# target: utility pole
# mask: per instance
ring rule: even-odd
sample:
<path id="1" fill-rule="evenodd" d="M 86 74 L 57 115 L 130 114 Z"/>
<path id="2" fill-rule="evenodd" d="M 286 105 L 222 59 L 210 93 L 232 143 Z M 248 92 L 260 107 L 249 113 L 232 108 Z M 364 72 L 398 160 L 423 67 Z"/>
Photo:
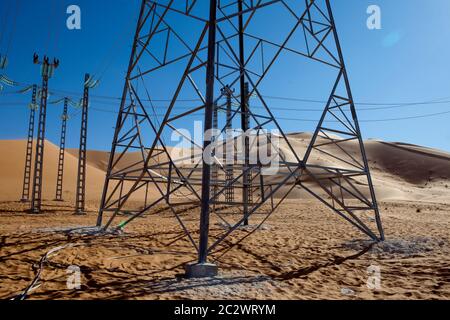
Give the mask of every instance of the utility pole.
<path id="1" fill-rule="evenodd" d="M 59 65 L 59 60 L 54 59 L 52 64 L 48 57 L 44 56 L 43 60 L 39 61 L 38 55 L 34 53 L 33 59 L 34 63 L 41 65 L 42 84 L 40 94 L 40 100 L 39 117 L 35 159 L 34 175 L 31 208 L 31 213 L 40 213 L 41 209 L 42 197 L 43 171 L 44 154 L 45 140 L 46 118 L 48 94 L 48 84 L 49 80 L 53 75 L 55 70 Z"/>
<path id="2" fill-rule="evenodd" d="M 242 196 L 243 200 L 243 214 L 245 218 L 248 214 L 248 202 L 249 184 L 247 171 L 249 170 L 249 140 L 247 136 L 248 126 L 247 93 L 248 89 L 248 85 L 245 81 L 245 62 L 244 32 L 243 9 L 243 0 L 237 0 L 239 16 L 238 19 L 239 47 L 240 82 L 240 91 L 241 93 L 240 98 L 241 120 L 241 127 L 244 140 L 244 147 L 243 184 Z M 248 219 L 246 217 L 242 223 L 246 226 L 248 225 Z"/>
<path id="3" fill-rule="evenodd" d="M 66 96 L 64 99 L 64 106 L 63 113 L 61 116 L 62 121 L 60 141 L 59 156 L 58 168 L 57 175 L 57 179 L 56 192 L 55 201 L 63 201 L 62 195 L 63 191 L 63 182 L 64 168 L 65 152 L 66 136 L 68 115 L 68 104 L 69 100 Z"/>
<path id="4" fill-rule="evenodd" d="M 246 227 L 249 223 L 248 216 L 248 207 L 250 203 L 250 187 L 251 175 L 249 157 L 250 148 L 249 143 L 249 138 L 248 133 L 250 121 L 249 114 L 248 106 L 248 102 L 249 90 L 248 83 L 245 82 L 243 88 L 241 96 L 241 108 L 242 130 L 244 147 L 243 158 L 244 156 L 243 181 L 243 190 L 242 194 L 243 200 L 243 213 L 245 218 L 243 223 Z"/>
<path id="5" fill-rule="evenodd" d="M 213 153 L 214 161 L 213 159 L 212 169 L 213 195 L 214 200 L 213 203 L 213 211 L 215 211 L 216 207 L 215 202 L 217 202 L 216 195 L 217 197 L 218 192 L 219 174 L 218 170 L 219 168 L 215 158 L 217 154 L 217 138 L 219 137 L 216 137 L 218 126 L 218 107 L 217 103 L 214 103 L 213 116 L 212 126 L 214 131 L 213 133 L 212 142 L 214 144 Z"/>
<path id="6" fill-rule="evenodd" d="M 192 139 L 191 142 L 191 164 L 195 164 L 195 143 Z"/>
<path id="7" fill-rule="evenodd" d="M 34 131 L 35 123 L 35 116 L 36 110 L 40 107 L 36 104 L 37 86 L 33 84 L 32 91 L 32 97 L 31 102 L 29 105 L 30 113 L 29 117 L 28 136 L 26 150 L 26 156 L 24 173 L 23 186 L 22 196 L 21 201 L 24 202 L 29 202 L 29 197 L 31 178 L 32 163 L 33 147 Z"/>
<path id="8" fill-rule="evenodd" d="M 225 126 L 226 136 L 226 142 L 224 148 L 224 159 L 226 188 L 225 191 L 225 200 L 228 204 L 234 202 L 234 183 L 233 185 L 234 177 L 234 138 L 232 132 L 232 95 L 234 92 L 228 85 L 222 89 L 222 93 L 226 98 L 226 122 Z M 233 159 L 227 159 L 232 156 L 233 156 Z M 230 164 L 230 160 L 232 160 Z"/>
<path id="9" fill-rule="evenodd" d="M 86 73 L 85 77 L 83 98 L 82 105 L 82 116 L 81 120 L 80 141 L 79 149 L 78 170 L 77 180 L 76 197 L 76 215 L 85 215 L 85 202 L 86 180 L 86 167 L 87 145 L 87 135 L 88 115 L 90 80 L 90 75 Z"/>
<path id="10" fill-rule="evenodd" d="M 253 189 L 252 180 L 253 182 L 252 168 L 250 164 L 250 131 L 245 136 L 245 165 L 247 169 L 246 178 L 246 186 L 247 194 L 245 202 L 249 205 L 253 203 Z M 249 84 L 247 81 L 244 86 L 245 103 L 246 107 L 245 120 L 245 126 L 248 131 L 250 127 L 250 97 Z M 245 225 L 248 225 L 248 218 L 244 222 Z M 258 149 L 257 152 L 258 154 Z"/>

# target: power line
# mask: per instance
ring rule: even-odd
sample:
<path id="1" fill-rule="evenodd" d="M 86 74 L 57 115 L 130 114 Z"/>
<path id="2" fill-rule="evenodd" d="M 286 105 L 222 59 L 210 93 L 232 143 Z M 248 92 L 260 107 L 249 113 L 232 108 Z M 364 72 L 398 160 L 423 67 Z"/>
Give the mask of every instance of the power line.
<path id="1" fill-rule="evenodd" d="M 442 115 L 450 114 L 450 110 L 445 112 L 427 114 L 415 116 L 405 117 L 394 118 L 380 119 L 360 120 L 357 121 L 367 123 L 378 122 L 384 122 L 399 121 L 417 119 L 433 117 L 437 116 Z M 276 118 L 279 119 L 289 121 L 297 121 L 312 122 L 316 122 L 319 120 L 309 119 L 302 119 L 282 118 Z M 340 122 L 336 120 L 337 121 L 324 121 L 327 122 Z"/>
<path id="2" fill-rule="evenodd" d="M 383 122 L 398 121 L 416 119 L 434 117 L 436 116 L 450 114 L 450 110 L 445 112 L 441 112 L 414 116 L 404 117 L 393 118 L 383 119 L 373 119 L 360 120 L 358 121 L 368 123 L 373 122 Z M 276 119 L 281 120 L 288 121 L 311 122 L 318 122 L 320 119 L 308 119 L 294 118 L 276 117 Z M 119 113 L 117 111 L 102 109 L 101 108 L 91 107 L 92 110 L 99 112 L 117 114 Z M 156 117 L 161 117 L 166 116 L 163 114 L 155 114 Z M 331 122 L 335 123 L 340 121 L 334 120 L 324 121 L 327 122 Z M 199 116 L 202 114 L 193 114 L 189 116 Z"/>
<path id="3" fill-rule="evenodd" d="M 371 119 L 360 120 L 358 121 L 368 123 L 375 122 L 384 122 L 399 121 L 416 119 L 425 118 L 435 117 L 436 116 L 450 114 L 450 111 L 444 111 L 446 112 L 433 113 L 414 116 L 400 117 L 396 118 L 378 119 Z M 317 122 L 319 119 L 310 119 L 279 117 L 275 117 L 279 120 L 289 121 L 308 122 Z M 113 110 L 105 109 L 91 106 L 90 109 L 97 112 L 108 113 L 113 114 L 117 114 L 120 112 Z M 7 103 L 0 103 L 0 106 L 7 107 L 16 105 L 21 106 L 25 104 L 21 102 Z M 81 112 L 78 110 L 72 114 L 71 114 L 70 118 L 76 117 Z M 271 110 L 286 110 L 283 108 L 271 107 Z M 166 114 L 152 114 L 156 117 L 164 117 Z M 197 116 L 203 115 L 200 113 L 188 115 L 192 117 Z M 303 111 L 300 109 L 288 109 L 294 111 Z M 330 120 L 324 122 L 339 122 L 336 120 Z M 191 109 L 189 108 L 177 108 L 180 109 Z M 322 110 L 314 110 L 317 111 L 324 111 Z"/>
<path id="4" fill-rule="evenodd" d="M 374 106 L 376 107 L 357 108 L 358 111 L 372 111 L 393 109 L 407 107 L 429 105 L 442 105 L 450 103 L 449 97 L 445 97 L 427 101 L 392 103 L 385 103 L 363 102 L 356 103 L 356 105 L 369 106 Z M 414 116 L 382 119 L 372 119 L 361 120 L 359 121 L 367 123 L 374 122 L 384 122 L 410 120 L 415 119 L 426 118 L 449 114 L 450 110 L 445 112 L 433 113 Z M 317 103 L 324 104 L 328 101 L 311 99 L 274 96 L 264 96 L 262 97 L 271 100 L 298 102 Z M 283 107 L 271 106 L 270 110 L 286 111 L 309 112 L 323 112 L 323 109 L 288 107 Z M 109 105 L 111 103 L 103 100 L 108 100 L 118 102 L 121 100 L 119 97 L 99 95 L 92 95 L 91 101 L 97 104 Z M 74 96 L 80 96 L 80 93 L 63 90 L 52 90 L 53 95 L 60 96 L 67 96 L 67 94 Z M 287 121 L 310 122 L 317 122 L 317 119 L 305 119 L 297 118 L 277 117 L 277 119 Z M 118 114 L 118 111 L 99 108 L 95 107 L 91 107 L 91 109 L 98 112 Z M 172 101 L 165 99 L 142 99 L 141 102 L 167 102 Z M 24 105 L 20 102 L 1 102 L 0 106 L 17 105 Z M 179 102 L 201 102 L 201 99 L 180 99 Z M 175 106 L 174 109 L 185 109 L 189 111 L 190 107 Z M 158 106 L 152 106 L 152 108 L 166 108 L 165 104 Z M 264 109 L 264 106 L 253 106 L 253 108 Z M 2 94 L 14 94 L 18 92 L 5 92 Z M 163 117 L 163 114 L 160 115 L 154 114 L 155 117 Z M 74 113 L 73 117 L 77 117 L 78 113 Z M 332 120 L 330 122 L 337 122 Z M 194 114 L 190 116 L 196 116 Z"/>
<path id="5" fill-rule="evenodd" d="M 367 102 L 355 103 L 356 106 L 378 106 L 376 107 L 358 107 L 356 111 L 371 111 L 395 109 L 418 106 L 431 105 L 438 105 L 449 104 L 450 100 L 443 100 L 447 98 L 442 98 L 429 101 L 425 101 L 402 103 L 369 103 Z M 274 110 L 287 111 L 323 112 L 323 109 L 304 108 L 292 107 L 273 107 L 269 107 Z M 96 95 L 93 95 L 92 100 L 100 104 L 110 104 L 106 101 L 102 101 L 108 99 L 112 101 L 120 102 L 121 99 L 117 97 Z M 290 101 L 318 103 L 326 103 L 325 101 L 313 100 L 308 99 L 288 98 L 277 97 L 276 99 Z M 74 92 L 58 90 L 52 90 L 52 93 L 56 96 L 65 96 L 68 94 L 74 96 L 79 96 L 79 94 Z M 157 99 L 142 99 L 141 102 L 168 102 L 171 100 Z M 201 99 L 181 99 L 177 102 L 201 102 Z M 16 92 L 4 92 L 8 95 L 18 93 Z M 262 106 L 253 106 L 253 108 L 265 108 Z M 165 105 L 158 106 L 162 108 L 168 107 Z M 265 97 L 269 99 L 275 99 L 275 97 Z"/>
<path id="6" fill-rule="evenodd" d="M 8 55 L 12 44 L 12 41 L 14 37 L 16 31 L 17 25 L 18 16 L 20 11 L 21 4 L 22 4 L 21 0 L 18 0 L 16 4 L 15 12 L 13 13 L 13 17 L 12 28 L 6 50 L 6 56 Z"/>
<path id="7" fill-rule="evenodd" d="M 375 106 L 389 106 L 393 107 L 398 106 L 409 106 L 413 105 L 432 104 L 437 104 L 441 103 L 450 102 L 450 97 L 446 97 L 442 98 L 439 98 L 427 101 L 413 102 L 397 102 L 389 103 L 359 102 L 355 102 L 356 105 Z M 292 101 L 296 102 L 323 103 L 328 103 L 324 100 L 319 100 L 300 98 L 291 97 L 269 96 L 262 96 L 267 99 L 277 100 Z"/>
<path id="8" fill-rule="evenodd" d="M 101 80 L 114 61 L 117 57 L 117 51 L 112 49 L 114 49 L 119 43 L 121 43 L 125 41 L 125 37 L 130 31 L 131 33 L 132 25 L 136 22 L 131 19 L 130 24 L 127 28 L 123 28 L 122 34 L 116 37 L 116 39 L 107 52 L 103 58 L 101 59 L 99 64 L 94 73 L 93 77 L 95 77 L 100 80 Z"/>
<path id="9" fill-rule="evenodd" d="M 355 106 L 375 106 L 371 108 L 358 108 L 358 110 L 384 110 L 423 105 L 436 105 L 450 103 L 450 97 L 444 97 L 426 101 L 402 102 L 381 103 L 377 102 L 355 102 Z M 262 96 L 263 98 L 271 100 L 298 102 L 322 104 L 326 104 L 328 102 L 324 100 L 320 100 L 301 98 L 274 96 Z M 92 95 L 92 98 L 99 103 L 104 103 L 99 100 L 108 100 L 120 102 L 121 98 L 112 96 L 98 95 Z M 77 97 L 81 97 L 81 93 L 56 89 L 51 92 L 57 96 L 64 96 L 69 95 Z M 291 107 L 276 107 L 280 110 L 287 111 L 317 111 L 319 110 Z M 165 99 L 143 99 L 142 102 L 171 102 L 171 100 Z M 178 102 L 203 102 L 198 98 L 192 98 L 190 99 L 179 99 Z M 2 94 L 13 94 L 17 92 L 5 92 Z M 263 106 L 256 106 L 257 108 L 261 108 Z"/>
<path id="10" fill-rule="evenodd" d="M 53 26 L 55 27 L 51 27 L 52 32 L 53 40 L 50 45 L 50 49 L 53 49 L 55 53 L 58 51 L 60 42 L 59 44 L 60 35 L 62 31 L 63 28 L 57 27 L 59 26 Z M 63 9 L 64 5 L 62 1 L 55 0 L 55 4 L 52 4 L 51 17 L 51 21 L 56 21 L 56 25 L 58 22 L 58 18 L 57 20 L 58 15 L 58 11 Z M 59 8 L 58 6 L 59 3 Z"/>
<path id="11" fill-rule="evenodd" d="M 430 105 L 441 105 L 450 104 L 450 101 L 438 101 L 440 102 L 424 103 L 412 103 L 401 105 L 385 107 L 363 108 L 357 108 L 357 111 L 374 111 L 392 109 L 411 106 Z M 289 111 L 293 111 L 316 112 L 323 112 L 323 109 L 313 108 L 282 107 L 270 106 L 270 110 Z M 23 102 L 13 101 L 15 102 L 0 102 L 0 106 L 17 105 L 23 105 Z M 91 101 L 101 105 L 111 105 L 111 103 L 109 102 L 95 99 L 91 99 Z M 189 107 L 175 106 L 174 109 L 184 109 L 188 110 L 192 108 Z M 252 108 L 259 109 L 265 109 L 264 106 L 253 105 Z M 158 106 L 153 106 L 156 108 L 167 108 L 167 105 L 160 105 Z M 140 101 L 147 102 L 153 102 L 156 100 L 144 100 L 144 99 Z"/>
<path id="12" fill-rule="evenodd" d="M 12 5 L 12 3 L 15 3 L 15 1 L 8 1 L 5 8 L 4 13 L 2 16 L 2 23 L 0 33 L 0 49 L 1 49 L 3 42 L 4 39 L 6 39 L 6 37 L 4 38 L 7 32 L 6 32 L 8 20 L 9 15 L 10 17 L 10 12 Z"/>

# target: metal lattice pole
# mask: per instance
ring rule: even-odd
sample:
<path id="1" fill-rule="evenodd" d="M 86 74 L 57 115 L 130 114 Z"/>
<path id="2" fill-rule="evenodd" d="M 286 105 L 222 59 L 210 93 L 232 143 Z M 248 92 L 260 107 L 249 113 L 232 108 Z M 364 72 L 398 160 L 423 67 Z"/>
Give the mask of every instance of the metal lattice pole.
<path id="1" fill-rule="evenodd" d="M 244 187 L 246 198 L 245 202 L 249 205 L 253 204 L 253 181 L 252 168 L 250 165 L 250 131 L 245 137 L 245 154 L 244 152 L 245 159 L 245 163 L 246 173 L 244 174 L 245 180 Z M 250 127 L 250 107 L 249 100 L 250 102 L 249 89 L 249 85 L 247 81 L 244 86 L 245 109 L 245 113 L 242 114 L 245 119 L 245 127 L 248 131 Z M 244 222 L 245 225 L 248 225 L 248 218 Z"/>
<path id="2" fill-rule="evenodd" d="M 67 129 L 68 111 L 68 98 L 64 98 L 64 108 L 61 117 L 62 122 L 61 129 L 60 143 L 59 152 L 58 166 L 57 175 L 56 193 L 55 200 L 58 201 L 63 201 L 62 195 L 63 191 L 63 183 L 65 155 L 66 133 Z"/>
<path id="3" fill-rule="evenodd" d="M 195 162 L 195 154 L 196 150 L 194 141 L 191 141 L 191 164 L 194 164 Z"/>
<path id="4" fill-rule="evenodd" d="M 234 160 L 234 140 L 232 130 L 233 126 L 232 125 L 232 94 L 234 93 L 229 86 L 222 89 L 222 93 L 226 98 L 226 122 L 225 126 L 226 136 L 226 141 L 224 149 L 225 176 L 225 182 L 226 186 L 225 195 L 225 200 L 228 204 L 234 202 L 234 168 L 233 164 Z M 233 159 L 227 159 L 232 157 L 233 155 Z"/>
<path id="5" fill-rule="evenodd" d="M 219 187 L 218 182 L 219 184 L 219 168 L 218 164 L 214 159 L 214 163 L 212 166 L 212 173 L 213 191 L 212 189 L 213 198 L 217 201 L 216 197 L 218 192 Z M 218 107 L 217 103 L 214 104 L 213 117 L 213 128 L 214 130 L 218 130 Z M 213 155 L 215 158 L 217 154 L 216 147 L 213 150 Z M 212 140 L 213 143 L 217 143 L 215 135 Z M 214 203 L 213 204 L 213 210 L 215 211 L 216 207 Z M 216 131 L 214 131 L 214 136 L 216 133 Z"/>
<path id="6" fill-rule="evenodd" d="M 243 170 L 243 187 L 242 191 L 243 205 L 244 225 L 248 225 L 249 199 L 249 178 L 248 174 L 249 166 L 249 139 L 246 132 L 249 130 L 248 121 L 247 99 L 248 91 L 248 84 L 245 79 L 245 46 L 243 13 L 238 16 L 239 51 L 240 83 L 240 93 L 241 125 L 242 133 L 244 136 L 244 151 L 243 158 L 244 163 Z M 238 12 L 243 12 L 243 0 L 238 0 Z"/>
<path id="7" fill-rule="evenodd" d="M 45 142 L 46 120 L 47 109 L 48 91 L 48 86 L 49 80 L 52 76 L 55 68 L 59 66 L 59 61 L 55 59 L 53 63 L 49 63 L 49 58 L 45 56 L 42 62 L 39 62 L 39 58 L 35 53 L 34 58 L 34 63 L 41 65 L 42 84 L 40 92 L 40 104 L 36 147 L 33 186 L 31 208 L 31 213 L 40 213 L 41 209 L 42 199 L 43 171 Z"/>
<path id="8" fill-rule="evenodd" d="M 87 151 L 87 141 L 88 119 L 89 93 L 89 89 L 88 82 L 90 78 L 89 74 L 85 74 L 84 90 L 82 104 L 82 114 L 81 121 L 80 140 L 79 149 L 78 170 L 77 178 L 76 197 L 76 214 L 81 215 L 85 214 L 85 201 L 86 183 Z"/>
<path id="9" fill-rule="evenodd" d="M 33 147 L 34 131 L 35 123 L 35 115 L 37 108 L 38 110 L 38 105 L 36 104 L 37 86 L 33 84 L 32 93 L 32 97 L 31 102 L 29 106 L 30 112 L 29 118 L 28 135 L 26 149 L 26 155 L 24 172 L 23 187 L 21 202 L 28 202 L 29 198 L 31 178 L 32 165 Z"/>

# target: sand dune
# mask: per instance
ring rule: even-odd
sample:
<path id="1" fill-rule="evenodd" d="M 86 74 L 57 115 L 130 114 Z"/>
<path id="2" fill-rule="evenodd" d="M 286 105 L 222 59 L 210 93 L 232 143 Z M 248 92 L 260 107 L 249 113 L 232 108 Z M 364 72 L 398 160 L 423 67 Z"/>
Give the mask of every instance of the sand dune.
<path id="1" fill-rule="evenodd" d="M 424 201 L 446 203 L 450 203 L 450 153 L 443 151 L 415 145 L 400 143 L 391 143 L 380 141 L 370 140 L 365 142 L 365 147 L 369 164 L 371 170 L 378 199 L 383 200 Z M 311 133 L 298 133 L 289 135 L 294 147 L 299 154 L 303 154 L 306 149 L 311 138 Z M 344 145 L 347 152 L 357 153 L 359 147 L 356 142 L 346 142 Z M 324 164 L 320 156 L 313 160 L 312 164 Z M 334 149 L 337 154 L 342 153 L 339 149 Z"/>
<path id="2" fill-rule="evenodd" d="M 380 200 L 402 200 L 406 201 L 415 200 L 446 203 L 450 201 L 450 154 L 442 151 L 414 145 L 370 140 L 365 142 L 367 154 L 372 172 L 377 195 Z M 22 181 L 26 142 L 22 140 L 7 140 L 0 142 L 0 171 L 1 182 L 0 187 L 0 200 L 16 200 L 20 198 L 22 187 Z M 87 195 L 90 200 L 98 200 L 102 191 L 105 173 L 109 158 L 109 152 L 99 151 L 88 151 L 88 166 Z M 47 141 L 45 150 L 44 181 L 44 197 L 50 200 L 54 197 L 58 156 L 58 148 L 53 144 Z M 64 183 L 64 194 L 69 198 L 73 198 L 75 192 L 78 149 L 67 149 L 66 156 Z M 311 138 L 311 134 L 306 133 L 289 134 L 289 140 L 293 147 L 299 155 L 303 155 Z M 141 155 L 136 152 L 126 154 L 119 166 L 125 167 L 140 160 Z M 345 146 L 346 151 L 357 152 L 359 146 L 354 142 L 348 142 Z M 300 190 L 296 190 L 290 196 L 291 200 L 306 196 Z M 324 159 L 319 156 L 311 159 L 311 164 L 324 164 Z M 288 153 L 287 145 L 281 145 L 281 149 Z"/>
<path id="3" fill-rule="evenodd" d="M 26 141 L 22 140 L 4 140 L 0 142 L 0 175 L 1 179 L 0 188 L 0 200 L 6 200 L 13 201 L 21 198 L 26 148 Z M 47 141 L 45 145 L 43 197 L 50 200 L 55 198 L 58 160 L 59 156 L 59 150 L 57 146 Z M 65 165 L 63 195 L 68 200 L 74 198 L 76 188 L 78 159 L 73 155 L 66 151 L 65 160 Z M 93 200 L 100 198 L 101 186 L 104 182 L 105 173 L 97 167 L 96 163 L 89 161 L 87 168 L 87 199 Z"/>

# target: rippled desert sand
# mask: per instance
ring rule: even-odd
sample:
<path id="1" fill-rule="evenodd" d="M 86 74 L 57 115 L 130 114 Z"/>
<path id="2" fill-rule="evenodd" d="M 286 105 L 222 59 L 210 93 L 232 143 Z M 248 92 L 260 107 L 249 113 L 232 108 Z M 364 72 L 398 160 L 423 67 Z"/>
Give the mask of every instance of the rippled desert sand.
<path id="1" fill-rule="evenodd" d="M 383 216 L 388 240 L 383 245 L 373 245 L 351 227 L 321 207 L 311 203 L 298 204 L 290 200 L 280 208 L 281 214 L 273 216 L 262 229 L 217 260 L 221 275 L 216 279 L 193 280 L 183 279 L 183 264 L 194 259 L 193 249 L 171 216 L 167 213 L 142 218 L 120 235 L 91 236 L 67 231 L 81 226 L 92 226 L 95 222 L 95 212 L 83 217 L 74 216 L 70 209 L 47 202 L 47 212 L 41 216 L 32 216 L 21 212 L 21 204 L 9 202 L 1 205 L 2 226 L 1 231 L 0 272 L 1 276 L 0 299 L 12 298 L 26 288 L 35 274 L 36 263 L 49 249 L 70 243 L 71 245 L 50 258 L 43 271 L 41 286 L 30 294 L 29 299 L 299 299 L 450 299 L 450 259 L 449 212 L 445 205 L 434 204 L 382 202 Z M 79 266 L 82 273 L 80 290 L 67 290 L 67 268 L 72 265 Z M 368 288 L 370 266 L 380 267 L 381 288 L 374 290 Z M 213 229 L 221 226 L 216 224 Z"/>
<path id="2" fill-rule="evenodd" d="M 40 259 L 51 249 L 66 246 L 49 257 L 42 270 L 40 285 L 28 295 L 27 299 L 450 299 L 450 156 L 443 152 L 416 146 L 368 141 L 367 147 L 380 205 L 387 241 L 381 244 L 374 244 L 350 225 L 315 201 L 294 196 L 290 197 L 264 225 L 250 237 L 224 254 L 218 253 L 212 257 L 221 269 L 219 277 L 212 279 L 188 280 L 183 278 L 183 264 L 195 260 L 194 250 L 170 212 L 156 209 L 129 225 L 122 234 L 93 235 L 81 228 L 95 226 L 99 198 L 107 153 L 90 152 L 88 174 L 88 216 L 73 216 L 73 195 L 76 159 L 73 152 L 67 154 L 67 164 L 65 197 L 68 202 L 60 203 L 51 201 L 54 192 L 52 184 L 56 174 L 57 148 L 49 144 L 47 150 L 48 162 L 45 170 L 47 182 L 43 215 L 31 215 L 26 212 L 28 206 L 19 202 L 24 151 L 24 141 L 0 141 L 1 157 L 0 162 L 0 218 L 0 298 L 9 299 L 18 296 L 35 277 Z M 78 266 L 81 271 L 81 289 L 67 289 L 68 271 L 69 266 Z M 198 221 L 198 209 L 187 209 L 183 217 L 188 224 Z M 374 275 L 373 270 L 379 270 L 380 286 L 374 289 L 368 287 Z M 212 231 L 220 231 L 223 226 L 213 218 L 211 226 Z M 240 238 L 250 231 L 242 227 L 233 237 Z M 249 223 L 257 224 L 262 217 L 254 216 Z M 298 136 L 300 146 L 303 136 Z"/>

